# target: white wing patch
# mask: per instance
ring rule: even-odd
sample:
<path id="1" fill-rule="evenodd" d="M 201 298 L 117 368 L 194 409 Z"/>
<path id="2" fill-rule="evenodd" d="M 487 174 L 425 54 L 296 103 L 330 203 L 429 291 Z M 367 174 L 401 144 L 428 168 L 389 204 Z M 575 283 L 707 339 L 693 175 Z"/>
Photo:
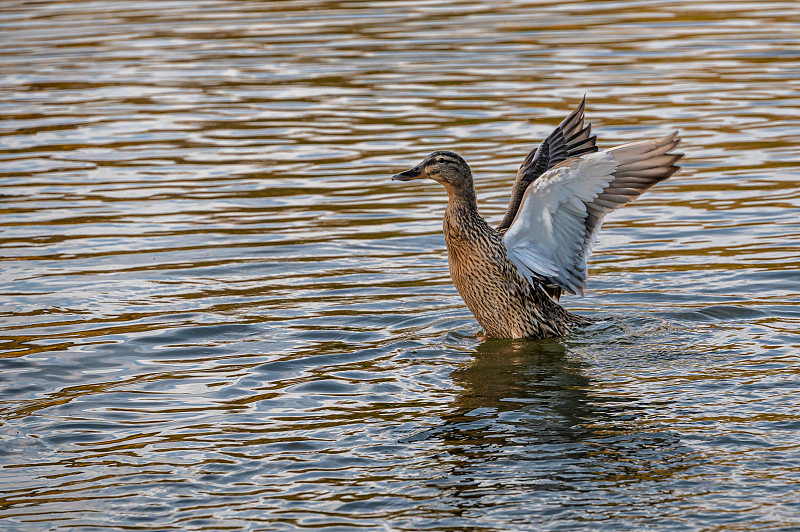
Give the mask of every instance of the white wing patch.
<path id="1" fill-rule="evenodd" d="M 557 166 L 544 174 L 527 188 L 516 217 L 503 238 L 509 258 L 523 275 L 532 283 L 536 280 L 546 279 L 557 284 L 570 293 L 583 295 L 587 277 L 586 264 L 599 224 L 588 234 L 586 221 L 590 214 L 587 209 L 609 185 L 614 179 L 614 173 L 619 163 L 608 152 L 598 152 L 586 155 L 568 165 Z"/>

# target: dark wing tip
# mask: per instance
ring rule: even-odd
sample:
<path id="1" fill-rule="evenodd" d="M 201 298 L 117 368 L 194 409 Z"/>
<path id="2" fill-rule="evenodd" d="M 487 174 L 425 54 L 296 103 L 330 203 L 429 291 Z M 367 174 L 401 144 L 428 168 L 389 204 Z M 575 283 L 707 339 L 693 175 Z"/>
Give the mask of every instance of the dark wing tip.
<path id="1" fill-rule="evenodd" d="M 565 160 L 597 151 L 596 142 L 596 136 L 591 135 L 591 124 L 584 125 L 584 114 L 586 99 L 585 93 L 579 104 L 554 130 L 536 149 L 529 152 L 518 171 L 512 190 L 508 208 L 504 217 L 497 229 L 502 230 L 508 228 L 513 221 L 527 187 L 545 172 Z"/>

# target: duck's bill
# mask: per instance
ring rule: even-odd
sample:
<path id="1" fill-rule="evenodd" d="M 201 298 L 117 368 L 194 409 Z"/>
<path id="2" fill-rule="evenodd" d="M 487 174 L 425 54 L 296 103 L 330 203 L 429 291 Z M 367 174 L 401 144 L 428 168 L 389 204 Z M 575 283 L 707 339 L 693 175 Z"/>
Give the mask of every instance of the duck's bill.
<path id="1" fill-rule="evenodd" d="M 416 167 L 397 174 L 392 177 L 392 180 L 397 181 L 408 181 L 416 179 L 419 179 L 424 177 L 420 168 Z"/>

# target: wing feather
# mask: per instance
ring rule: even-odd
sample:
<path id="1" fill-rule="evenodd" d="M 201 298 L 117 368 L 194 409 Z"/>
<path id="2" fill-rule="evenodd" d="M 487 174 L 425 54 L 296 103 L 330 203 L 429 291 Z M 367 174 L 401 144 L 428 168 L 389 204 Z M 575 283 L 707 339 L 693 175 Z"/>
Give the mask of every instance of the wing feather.
<path id="1" fill-rule="evenodd" d="M 606 214 L 632 201 L 655 184 L 669 177 L 678 170 L 677 163 L 684 154 L 671 152 L 678 144 L 677 131 L 664 137 L 626 144 L 603 152 L 591 153 L 564 161 L 548 171 L 526 189 L 514 220 L 503 237 L 509 258 L 529 281 L 554 285 L 570 293 L 582 295 L 586 287 L 587 275 L 587 259 L 591 252 L 599 229 Z"/>
<path id="2" fill-rule="evenodd" d="M 526 189 L 545 172 L 566 160 L 586 154 L 596 152 L 596 136 L 591 135 L 591 124 L 584 126 L 585 96 L 576 109 L 560 123 L 558 127 L 534 150 L 528 153 L 518 171 L 512 190 L 508 208 L 497 230 L 504 231 L 511 225 L 517 213 Z"/>

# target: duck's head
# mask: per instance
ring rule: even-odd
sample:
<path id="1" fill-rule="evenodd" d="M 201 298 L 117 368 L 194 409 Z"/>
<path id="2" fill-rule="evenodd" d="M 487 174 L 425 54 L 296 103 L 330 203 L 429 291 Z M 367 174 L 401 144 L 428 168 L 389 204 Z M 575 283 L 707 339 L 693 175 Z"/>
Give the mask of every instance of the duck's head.
<path id="1" fill-rule="evenodd" d="M 425 178 L 430 178 L 444 185 L 447 190 L 471 189 L 473 185 L 471 170 L 463 158 L 451 151 L 436 151 L 427 156 L 421 163 L 410 169 L 392 176 L 392 180 L 401 181 L 407 181 Z"/>

